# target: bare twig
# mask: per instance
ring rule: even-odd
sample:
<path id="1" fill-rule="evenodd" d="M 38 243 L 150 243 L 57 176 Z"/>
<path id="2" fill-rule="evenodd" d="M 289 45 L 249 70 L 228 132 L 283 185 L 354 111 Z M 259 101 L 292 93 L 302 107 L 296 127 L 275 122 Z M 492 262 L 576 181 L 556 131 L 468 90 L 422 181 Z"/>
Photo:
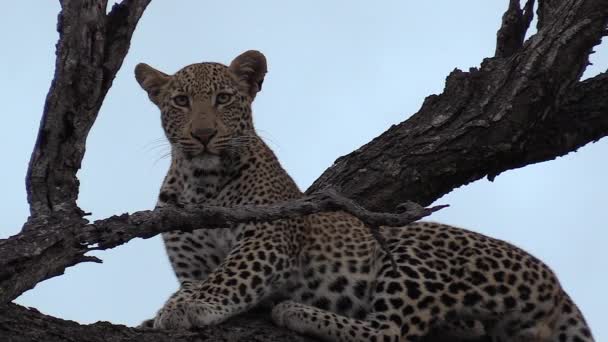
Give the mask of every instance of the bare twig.
<path id="1" fill-rule="evenodd" d="M 245 206 L 230 208 L 207 206 L 190 211 L 167 207 L 149 212 L 138 212 L 131 215 L 124 215 L 97 222 L 87 227 L 88 231 L 92 232 L 92 240 L 86 244 L 97 244 L 96 249 L 109 249 L 124 243 L 136 237 L 147 238 L 166 231 L 175 230 L 189 231 L 200 228 L 203 221 L 206 228 L 220 227 L 242 222 L 259 222 L 290 218 L 327 211 L 345 211 L 356 217 L 368 226 L 373 236 L 390 259 L 395 272 L 399 272 L 393 256 L 388 249 L 385 239 L 379 233 L 379 226 L 404 226 L 448 206 L 442 205 L 426 208 L 411 203 L 400 213 L 379 213 L 369 211 L 331 189 L 327 188 L 302 198 L 275 205 L 263 206 Z M 126 223 L 121 228 L 108 230 L 108 226 L 113 226 L 116 219 Z M 101 231 L 101 236 L 95 233 Z M 111 234 L 102 234 L 109 231 Z"/>
<path id="2" fill-rule="evenodd" d="M 331 189 L 325 189 L 311 195 L 295 200 L 268 206 L 244 206 L 229 208 L 213 206 L 205 206 L 185 209 L 170 207 L 165 207 L 149 211 L 143 211 L 115 216 L 86 225 L 82 220 L 68 221 L 49 221 L 47 228 L 23 232 L 7 240 L 0 240 L 0 304 L 12 300 L 41 281 L 63 273 L 66 267 L 85 261 L 99 261 L 82 256 L 89 251 L 110 249 L 123 244 L 135 238 L 149 238 L 161 233 L 175 230 L 190 231 L 197 229 L 210 229 L 229 226 L 236 223 L 270 221 L 329 211 L 344 211 L 350 213 L 371 227 L 377 227 L 381 225 L 403 226 L 428 215 L 446 206 L 427 208 L 416 206 L 409 206 L 407 210 L 395 214 L 370 212 Z"/>
<path id="3" fill-rule="evenodd" d="M 202 228 L 209 229 L 224 227 L 243 222 L 259 222 L 293 218 L 321 212 L 336 211 L 344 211 L 352 214 L 370 227 L 377 227 L 382 225 L 393 226 L 404 226 L 445 207 L 444 205 L 427 208 L 419 206 L 410 208 L 406 211 L 398 213 L 381 213 L 369 211 L 331 189 L 324 189 L 308 196 L 282 203 L 264 206 L 242 206 L 229 208 L 214 206 L 205 206 L 182 209 L 171 207 L 165 207 L 149 211 L 139 211 L 130 215 L 126 214 L 96 221 L 92 224 L 84 227 L 83 233 L 80 237 L 85 245 L 96 245 L 95 249 L 109 249 L 125 243 L 134 238 L 149 238 L 160 233 L 174 230 L 189 231 Z"/>

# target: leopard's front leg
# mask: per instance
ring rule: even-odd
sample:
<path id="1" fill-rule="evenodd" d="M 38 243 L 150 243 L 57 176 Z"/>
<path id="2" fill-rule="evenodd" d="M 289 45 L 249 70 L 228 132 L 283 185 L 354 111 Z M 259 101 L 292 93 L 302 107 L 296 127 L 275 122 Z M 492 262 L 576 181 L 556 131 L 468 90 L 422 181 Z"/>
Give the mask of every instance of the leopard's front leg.
<path id="1" fill-rule="evenodd" d="M 226 259 L 206 280 L 194 282 L 188 281 L 184 282 L 179 290 L 169 299 L 158 313 L 154 321 L 154 328 L 167 329 L 187 328 L 218 324 L 255 306 L 281 288 L 291 275 L 295 259 L 289 247 L 293 245 L 288 243 L 289 235 L 284 228 L 285 223 L 279 225 L 275 222 L 272 226 L 264 223 L 249 225 L 243 229 L 241 238 L 233 250 Z"/>
<path id="2" fill-rule="evenodd" d="M 198 293 L 202 293 L 205 286 L 204 282 L 184 282 L 176 293 L 168 299 L 164 306 L 157 314 L 154 320 L 154 327 L 162 329 L 185 329 L 210 325 L 219 324 L 231 316 L 227 307 L 222 307 L 221 300 L 212 296 L 199 296 Z"/>

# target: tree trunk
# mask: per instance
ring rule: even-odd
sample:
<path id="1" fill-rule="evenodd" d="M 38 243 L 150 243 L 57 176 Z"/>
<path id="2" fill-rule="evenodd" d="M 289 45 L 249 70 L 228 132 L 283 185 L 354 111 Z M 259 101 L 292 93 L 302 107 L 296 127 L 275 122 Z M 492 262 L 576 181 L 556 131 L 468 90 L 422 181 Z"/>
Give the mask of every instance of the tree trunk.
<path id="1" fill-rule="evenodd" d="M 268 208 L 241 208 L 233 210 L 206 207 L 190 212 L 151 211 L 113 217 L 90 224 L 83 218 L 84 213 L 76 204 L 78 193 L 77 172 L 84 156 L 86 139 L 109 88 L 128 50 L 132 33 L 150 0 L 123 0 L 106 15 L 106 1 L 80 0 L 62 0 L 58 24 L 59 38 L 55 76 L 46 101 L 39 132 L 27 175 L 27 191 L 31 214 L 21 233 L 0 241 L 0 337 L 5 341 L 311 341 L 306 338 L 273 326 L 264 315 L 244 315 L 221 325 L 188 332 L 140 330 L 102 322 L 84 325 L 51 317 L 9 302 L 41 281 L 62 274 L 66 268 L 81 262 L 100 260 L 84 255 L 91 250 L 111 248 L 137 237 L 149 238 L 169 226 L 191 231 L 200 217 L 214 218 L 218 224 L 246 219 L 266 220 L 327 210 L 345 209 L 375 225 L 407 222 L 428 214 L 428 210 L 409 205 L 404 213 L 401 204 L 410 200 L 425 206 L 454 188 L 484 177 L 491 179 L 507 170 L 555 158 L 608 135 L 608 77 L 606 73 L 581 83 L 579 79 L 588 63 L 588 55 L 604 34 L 608 20 L 608 0 L 539 0 L 538 33 L 523 42 L 532 17 L 533 0 L 528 0 L 522 10 L 518 0 L 511 0 L 498 33 L 496 55 L 483 61 L 480 68 L 466 72 L 455 69 L 447 78 L 444 93 L 427 97 L 421 109 L 409 119 L 393 127 L 361 148 L 337 160 L 308 190 L 310 202 L 283 203 L 274 213 Z M 343 198 L 328 200 L 317 196 L 328 191 L 328 186 L 370 210 L 400 212 L 395 214 L 371 213 Z M 427 341 L 445 341 L 439 336 L 428 336 Z"/>

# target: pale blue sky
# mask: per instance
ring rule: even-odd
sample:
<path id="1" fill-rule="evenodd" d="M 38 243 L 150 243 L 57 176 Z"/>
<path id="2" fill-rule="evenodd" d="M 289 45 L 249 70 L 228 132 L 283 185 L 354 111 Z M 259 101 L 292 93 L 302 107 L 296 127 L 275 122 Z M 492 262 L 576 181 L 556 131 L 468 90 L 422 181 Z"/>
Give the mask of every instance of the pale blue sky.
<path id="1" fill-rule="evenodd" d="M 446 75 L 456 67 L 466 70 L 494 52 L 496 31 L 508 1 L 471 0 L 397 1 L 352 1 L 155 1 L 150 5 L 133 37 L 131 48 L 88 139 L 87 152 L 80 174 L 81 188 L 79 204 L 95 218 L 152 208 L 169 159 L 160 157 L 169 150 L 157 140 L 162 137 L 158 112 L 134 80 L 132 70 L 139 61 L 171 73 L 188 64 L 203 61 L 228 62 L 246 49 L 257 49 L 266 54 L 270 70 L 254 108 L 256 127 L 303 190 L 338 157 L 350 152 L 418 110 L 425 96 L 442 91 Z M 483 180 L 458 189 L 438 201 L 452 206 L 431 217 L 435 220 L 462 226 L 515 243 L 544 260 L 558 273 L 564 286 L 586 314 L 598 341 L 608 341 L 608 326 L 605 321 L 608 257 L 605 207 L 608 169 L 608 140 L 603 139 L 563 158 L 501 174 L 493 183 Z M 3 3 L 4 17 L 0 24 L 0 71 L 4 80 L 0 88 L 5 124 L 0 143 L 3 159 L 1 186 L 3 191 L 0 239 L 16 233 L 28 214 L 23 180 L 54 68 L 58 1 L 15 1 Z M 177 286 L 159 238 L 135 241 L 112 251 L 97 253 L 105 264 L 81 264 L 68 270 L 64 276 L 43 282 L 17 300 L 22 304 L 36 307 L 42 312 L 86 323 L 101 320 L 132 325 L 152 316 Z M 586 75 L 595 75 L 608 67 L 608 50 L 599 48 Z"/>

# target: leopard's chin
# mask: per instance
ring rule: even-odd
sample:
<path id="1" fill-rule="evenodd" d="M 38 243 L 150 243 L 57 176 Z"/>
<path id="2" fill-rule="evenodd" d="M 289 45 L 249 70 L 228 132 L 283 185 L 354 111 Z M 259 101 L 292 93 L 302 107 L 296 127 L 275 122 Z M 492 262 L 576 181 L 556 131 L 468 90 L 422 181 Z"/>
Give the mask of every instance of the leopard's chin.
<path id="1" fill-rule="evenodd" d="M 217 158 L 220 156 L 220 152 L 213 149 L 206 148 L 198 151 L 183 151 L 183 155 L 184 155 L 186 159 L 191 160 L 198 159 L 202 159 Z"/>

